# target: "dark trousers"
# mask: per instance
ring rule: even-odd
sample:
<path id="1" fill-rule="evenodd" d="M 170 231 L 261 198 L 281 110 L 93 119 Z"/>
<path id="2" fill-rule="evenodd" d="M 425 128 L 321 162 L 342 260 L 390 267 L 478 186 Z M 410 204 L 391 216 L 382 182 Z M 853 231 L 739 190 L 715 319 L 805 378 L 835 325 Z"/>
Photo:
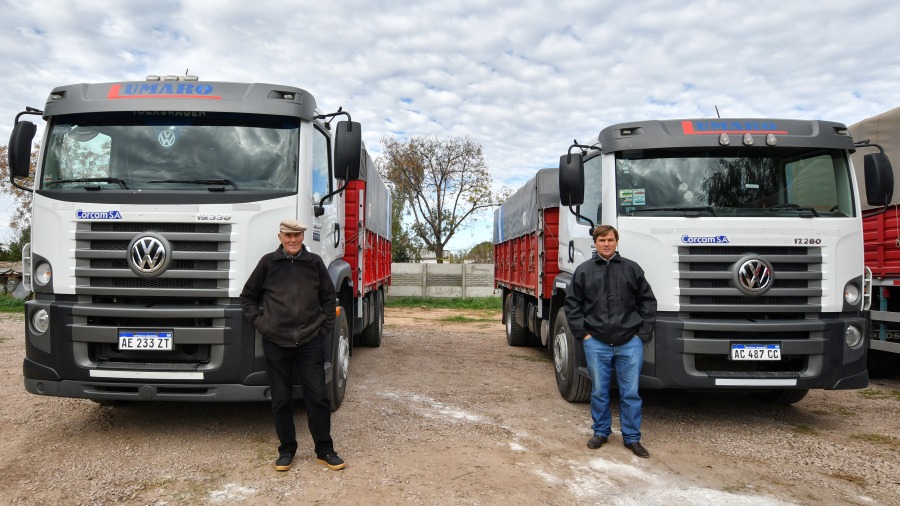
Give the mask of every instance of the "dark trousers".
<path id="1" fill-rule="evenodd" d="M 277 436 L 280 440 L 279 455 L 293 456 L 297 450 L 297 445 L 292 403 L 292 394 L 295 378 L 299 379 L 308 418 L 308 425 L 315 447 L 316 455 L 320 457 L 334 452 L 333 443 L 330 432 L 331 424 L 330 402 L 327 396 L 324 369 L 325 355 L 323 338 L 318 337 L 298 347 L 281 347 L 263 338 L 263 347 L 266 363 L 266 369 L 270 387 L 272 408 Z"/>

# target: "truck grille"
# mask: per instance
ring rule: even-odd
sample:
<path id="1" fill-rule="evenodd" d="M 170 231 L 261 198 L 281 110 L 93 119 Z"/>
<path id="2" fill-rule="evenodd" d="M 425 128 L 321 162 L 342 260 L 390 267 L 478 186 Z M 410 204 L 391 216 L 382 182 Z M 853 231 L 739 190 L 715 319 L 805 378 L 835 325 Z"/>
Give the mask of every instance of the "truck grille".
<path id="1" fill-rule="evenodd" d="M 231 237 L 231 224 L 180 223 L 95 222 L 76 224 L 76 293 L 80 295 L 182 297 L 227 297 L 228 291 L 229 256 Z M 155 277 L 141 277 L 129 268 L 129 246 L 133 239 L 146 232 L 152 232 L 165 238 L 170 245 L 171 260 L 165 272 Z"/>
<path id="2" fill-rule="evenodd" d="M 679 248 L 680 307 L 682 311 L 697 313 L 777 313 L 816 312 L 821 310 L 822 300 L 822 249 L 813 247 L 727 246 L 685 246 Z M 772 268 L 774 281 L 772 287 L 762 295 L 748 295 L 739 289 L 735 281 L 735 273 L 741 260 L 749 256 L 758 257 L 768 261 Z"/>

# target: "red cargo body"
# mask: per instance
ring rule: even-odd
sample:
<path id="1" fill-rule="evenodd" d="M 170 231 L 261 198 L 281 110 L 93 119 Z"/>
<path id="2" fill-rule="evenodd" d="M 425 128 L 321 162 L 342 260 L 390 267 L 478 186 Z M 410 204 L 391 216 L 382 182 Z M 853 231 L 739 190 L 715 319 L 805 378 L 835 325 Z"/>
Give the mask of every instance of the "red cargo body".
<path id="1" fill-rule="evenodd" d="M 886 212 L 867 216 L 864 213 L 863 222 L 864 250 L 865 265 L 872 271 L 873 277 L 881 279 L 888 278 L 900 278 L 900 235 L 898 235 L 898 227 L 900 227 L 900 212 L 895 204 L 888 208 Z"/>
<path id="2" fill-rule="evenodd" d="M 559 273 L 558 259 L 559 247 L 558 235 L 559 217 L 559 207 L 542 209 L 544 229 L 514 238 L 495 245 L 494 253 L 495 267 L 495 288 L 504 287 L 531 294 L 543 299 L 550 298 L 552 293 L 554 280 Z M 544 250 L 540 251 L 538 236 L 543 231 Z M 538 294 L 538 277 L 543 273 L 541 288 L 542 293 Z"/>
<path id="3" fill-rule="evenodd" d="M 366 181 L 362 180 L 350 181 L 345 190 L 345 253 L 344 258 L 351 267 L 356 298 L 382 286 L 390 285 L 391 277 L 391 244 L 390 239 L 378 235 L 374 232 L 366 228 L 365 217 L 366 201 Z M 361 284 L 356 281 L 360 279 L 360 268 L 362 272 Z"/>

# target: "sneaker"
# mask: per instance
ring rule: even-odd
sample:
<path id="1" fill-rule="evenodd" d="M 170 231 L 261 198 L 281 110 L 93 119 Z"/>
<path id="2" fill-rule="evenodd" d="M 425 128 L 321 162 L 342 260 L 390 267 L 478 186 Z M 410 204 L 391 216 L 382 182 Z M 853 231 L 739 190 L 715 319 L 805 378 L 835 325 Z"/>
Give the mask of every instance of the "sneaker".
<path id="1" fill-rule="evenodd" d="M 289 455 L 282 455 L 275 461 L 275 470 L 283 472 L 283 471 L 287 471 L 291 468 L 292 464 L 293 456 Z"/>
<path id="2" fill-rule="evenodd" d="M 328 453 L 322 456 L 317 457 L 317 461 L 332 470 L 340 470 L 346 467 L 345 463 L 336 453 L 332 452 L 333 453 Z"/>
<path id="3" fill-rule="evenodd" d="M 599 436 L 595 435 L 587 441 L 587 447 L 590 449 L 598 449 L 604 444 L 608 442 L 608 438 L 603 436 Z"/>

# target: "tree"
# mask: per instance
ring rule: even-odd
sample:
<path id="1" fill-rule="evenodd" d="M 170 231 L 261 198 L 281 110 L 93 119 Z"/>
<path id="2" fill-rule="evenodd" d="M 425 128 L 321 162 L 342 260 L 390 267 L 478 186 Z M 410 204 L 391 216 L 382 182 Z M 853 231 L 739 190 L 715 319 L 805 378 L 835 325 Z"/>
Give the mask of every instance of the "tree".
<path id="1" fill-rule="evenodd" d="M 389 180 L 388 185 L 391 189 L 392 219 L 391 242 L 392 262 L 404 263 L 417 262 L 421 260 L 420 255 L 421 246 L 415 237 L 411 236 L 408 227 L 404 226 L 403 220 L 405 200 Z M 386 175 L 382 174 L 382 177 L 386 179 Z"/>
<path id="2" fill-rule="evenodd" d="M 439 263 L 443 262 L 445 246 L 456 233 L 464 229 L 470 224 L 467 219 L 487 208 L 497 205 L 498 198 L 491 190 L 491 177 L 484 160 L 481 146 L 468 138 L 452 137 L 442 140 L 432 137 L 414 137 L 402 142 L 392 138 L 383 138 L 384 153 L 379 160 L 382 172 L 395 189 L 397 198 L 408 206 L 404 207 L 405 214 L 413 218 L 411 231 L 430 250 L 434 252 Z"/>
<path id="3" fill-rule="evenodd" d="M 472 247 L 466 256 L 468 260 L 470 260 L 475 263 L 485 263 L 494 264 L 494 244 L 490 241 L 484 241 Z"/>
<path id="4" fill-rule="evenodd" d="M 9 182 L 8 146 L 0 144 L 0 197 L 11 200 L 13 209 L 9 223 L 11 237 L 6 238 L 11 246 L 10 254 L 18 261 L 21 253 L 21 245 L 27 242 L 30 235 L 30 212 L 33 193 L 15 187 Z M 34 170 L 38 162 L 39 146 L 35 145 L 31 153 L 30 176 L 34 177 Z M 15 250 L 12 246 L 18 246 Z"/>

